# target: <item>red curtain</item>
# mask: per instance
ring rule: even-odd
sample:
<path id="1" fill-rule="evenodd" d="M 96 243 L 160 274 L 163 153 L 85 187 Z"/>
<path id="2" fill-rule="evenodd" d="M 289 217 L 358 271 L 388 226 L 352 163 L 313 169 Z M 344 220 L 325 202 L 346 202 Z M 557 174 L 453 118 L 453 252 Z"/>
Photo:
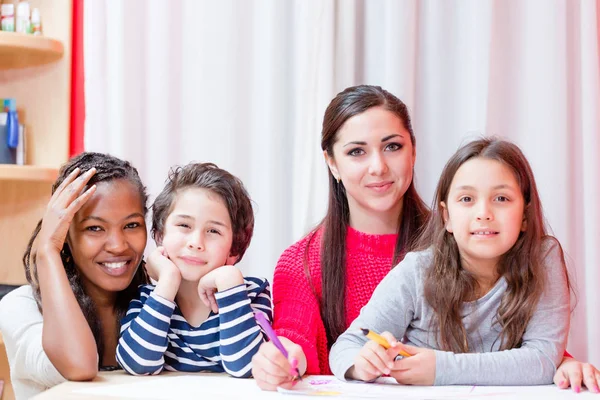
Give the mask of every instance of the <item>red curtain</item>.
<path id="1" fill-rule="evenodd" d="M 84 149 L 84 132 L 85 110 L 84 85 L 83 39 L 83 14 L 84 0 L 73 0 L 72 7 L 72 56 L 71 79 L 71 110 L 70 133 L 70 146 L 69 155 L 72 156 L 81 153 Z"/>

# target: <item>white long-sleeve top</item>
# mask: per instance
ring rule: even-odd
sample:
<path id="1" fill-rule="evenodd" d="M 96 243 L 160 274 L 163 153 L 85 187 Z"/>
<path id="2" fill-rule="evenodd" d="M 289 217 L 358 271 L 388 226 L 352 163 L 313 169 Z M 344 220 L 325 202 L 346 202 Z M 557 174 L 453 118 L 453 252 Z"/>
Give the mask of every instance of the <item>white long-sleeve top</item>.
<path id="1" fill-rule="evenodd" d="M 31 286 L 27 285 L 16 289 L 7 294 L 0 302 L 0 329 L 5 345 L 9 363 L 12 383 L 17 400 L 30 398 L 49 388 L 66 381 L 49 359 L 42 346 L 42 338 L 43 316 L 38 310 Z"/>
<path id="2" fill-rule="evenodd" d="M 372 329 L 377 332 L 388 331 L 397 338 L 411 345 L 436 350 L 435 385 L 533 385 L 550 384 L 564 354 L 570 323 L 570 301 L 563 257 L 555 240 L 546 239 L 543 244 L 543 271 L 545 275 L 545 288 L 523 335 L 521 347 L 500 351 L 500 340 L 501 328 L 497 322 L 498 309 L 505 294 L 509 288 L 506 279 L 502 276 L 490 291 L 478 300 L 462 304 L 461 315 L 471 353 L 456 354 L 449 351 L 440 351 L 437 346 L 437 332 L 431 323 L 435 313 L 424 297 L 424 285 L 426 270 L 431 267 L 433 256 L 432 248 L 422 252 L 408 253 L 402 262 L 391 271 L 378 286 L 371 299 L 345 333 L 338 338 L 330 353 L 331 370 L 339 379 L 344 379 L 356 356 L 368 339 L 361 332 L 359 327 Z"/>

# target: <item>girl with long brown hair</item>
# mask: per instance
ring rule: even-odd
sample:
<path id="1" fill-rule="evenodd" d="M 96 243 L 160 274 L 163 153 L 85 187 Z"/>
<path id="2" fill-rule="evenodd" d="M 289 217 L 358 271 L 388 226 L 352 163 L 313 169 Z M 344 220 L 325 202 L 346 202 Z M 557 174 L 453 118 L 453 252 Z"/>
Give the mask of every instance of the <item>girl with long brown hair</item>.
<path id="1" fill-rule="evenodd" d="M 529 163 L 517 146 L 504 140 L 482 139 L 463 146 L 450 159 L 443 170 L 435 195 L 435 213 L 428 223 L 419 251 L 411 253 L 383 280 L 359 316 L 333 346 L 330 359 L 332 371 L 340 378 L 369 381 L 383 374 L 389 374 L 401 383 L 423 385 L 475 384 L 480 385 L 530 385 L 551 383 L 565 350 L 570 321 L 569 282 L 562 249 L 558 241 L 547 234 L 537 188 Z M 393 346 L 388 351 L 373 341 L 367 341 L 359 327 L 380 331 Z M 413 356 L 395 361 L 399 349 L 405 350 Z"/>

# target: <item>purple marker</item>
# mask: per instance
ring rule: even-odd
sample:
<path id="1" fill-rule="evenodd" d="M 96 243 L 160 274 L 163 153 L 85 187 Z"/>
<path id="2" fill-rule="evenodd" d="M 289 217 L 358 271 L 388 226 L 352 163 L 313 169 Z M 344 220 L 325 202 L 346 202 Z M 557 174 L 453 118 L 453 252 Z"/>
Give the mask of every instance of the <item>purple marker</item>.
<path id="1" fill-rule="evenodd" d="M 270 324 L 262 312 L 255 312 L 254 315 L 257 322 L 261 327 L 264 331 L 269 339 L 275 346 L 284 356 L 287 360 L 288 356 L 288 352 L 287 351 L 278 338 L 276 334 Z M 297 373 L 297 379 L 302 380 L 297 366 L 295 369 Z"/>

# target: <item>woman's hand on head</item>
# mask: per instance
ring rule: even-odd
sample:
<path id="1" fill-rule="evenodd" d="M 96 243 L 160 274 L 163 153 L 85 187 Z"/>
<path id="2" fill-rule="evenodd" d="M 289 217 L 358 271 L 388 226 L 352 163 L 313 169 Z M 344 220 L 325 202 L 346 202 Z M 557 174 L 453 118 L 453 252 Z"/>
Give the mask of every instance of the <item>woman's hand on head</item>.
<path id="1" fill-rule="evenodd" d="M 283 337 L 279 337 L 282 344 L 288 352 L 288 358 L 286 358 L 272 342 L 266 342 L 261 345 L 258 352 L 252 357 L 252 375 L 259 387 L 263 390 L 276 391 L 278 386 L 288 390 L 295 385 L 297 373 L 294 366 L 295 364 L 302 375 L 306 369 L 306 357 L 301 347 L 288 339 Z"/>
<path id="2" fill-rule="evenodd" d="M 64 245 L 70 225 L 75 215 L 94 193 L 96 189 L 95 184 L 84 191 L 83 190 L 96 171 L 94 167 L 80 175 L 80 171 L 77 167 L 61 184 L 55 191 L 50 200 L 43 217 L 40 231 L 37 238 L 37 250 L 40 251 L 48 250 L 60 252 Z"/>
<path id="3" fill-rule="evenodd" d="M 582 363 L 570 357 L 564 357 L 555 374 L 553 381 L 559 388 L 564 389 L 568 388 L 570 386 L 576 393 L 580 392 L 583 383 L 591 392 L 599 393 L 600 379 L 600 371 L 592 365 L 588 363 Z"/>
<path id="4" fill-rule="evenodd" d="M 361 349 L 355 358 L 354 364 L 346 373 L 346 378 L 351 379 L 365 381 L 372 381 L 381 376 L 390 374 L 394 364 L 394 360 L 398 353 L 397 349 L 393 347 L 386 349 L 373 340 L 369 340 Z M 388 332 L 385 332 L 380 335 L 385 338 L 390 344 L 397 342 L 393 335 Z"/>

